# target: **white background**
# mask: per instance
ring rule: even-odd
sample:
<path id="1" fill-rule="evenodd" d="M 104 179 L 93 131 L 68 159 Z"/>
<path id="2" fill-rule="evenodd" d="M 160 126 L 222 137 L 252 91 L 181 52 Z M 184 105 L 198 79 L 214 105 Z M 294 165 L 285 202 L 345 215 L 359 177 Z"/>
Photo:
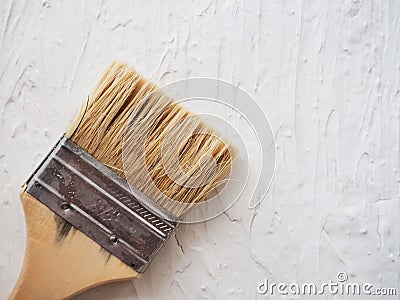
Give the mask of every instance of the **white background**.
<path id="1" fill-rule="evenodd" d="M 20 186 L 66 128 L 108 64 L 115 58 L 127 62 L 152 81 L 161 84 L 188 77 L 207 76 L 227 80 L 245 89 L 260 103 L 271 121 L 277 148 L 277 170 L 275 180 L 267 197 L 256 211 L 249 211 L 245 202 L 240 202 L 225 214 L 207 223 L 182 226 L 159 254 L 142 280 L 113 284 L 91 290 L 75 299 L 267 299 L 257 293 L 257 284 L 267 278 L 275 282 L 318 282 L 336 278 L 338 271 L 346 271 L 351 282 L 369 282 L 378 287 L 399 287 L 400 259 L 399 239 L 400 235 L 399 175 L 400 115 L 400 1 L 199 1 L 129 1 L 123 2 L 99 1 L 11 1 L 0 0 L 0 299 L 5 299 L 17 278 L 22 262 L 25 244 L 25 226 L 23 212 L 18 196 Z M 322 299 L 334 299 L 326 294 Z"/>

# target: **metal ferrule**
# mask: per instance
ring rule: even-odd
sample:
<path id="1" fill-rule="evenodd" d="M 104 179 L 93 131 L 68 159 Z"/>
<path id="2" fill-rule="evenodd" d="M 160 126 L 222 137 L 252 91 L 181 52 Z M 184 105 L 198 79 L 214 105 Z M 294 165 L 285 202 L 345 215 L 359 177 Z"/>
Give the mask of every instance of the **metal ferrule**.
<path id="1" fill-rule="evenodd" d="M 81 231 L 109 252 L 137 271 L 143 273 L 178 224 L 178 220 L 169 215 L 166 211 L 155 203 L 150 207 L 141 203 L 150 201 L 143 194 L 136 190 L 132 190 L 125 181 L 66 137 L 62 137 L 49 154 L 28 180 L 26 191 L 66 221 Z"/>

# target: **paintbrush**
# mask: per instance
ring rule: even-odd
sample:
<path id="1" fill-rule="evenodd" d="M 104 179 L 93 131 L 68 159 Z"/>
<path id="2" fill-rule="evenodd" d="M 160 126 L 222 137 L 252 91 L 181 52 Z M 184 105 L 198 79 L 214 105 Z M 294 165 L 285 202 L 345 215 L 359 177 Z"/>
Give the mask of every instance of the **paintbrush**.
<path id="1" fill-rule="evenodd" d="M 230 172 L 233 155 L 231 147 L 226 144 L 197 116 L 173 100 L 127 65 L 116 62 L 107 69 L 95 90 L 83 107 L 69 130 L 60 139 L 23 186 L 21 196 L 27 222 L 27 247 L 21 274 L 9 299 L 31 300 L 62 299 L 69 298 L 91 287 L 108 282 L 132 279 L 140 276 L 192 207 L 207 198 L 211 191 L 222 184 Z"/>

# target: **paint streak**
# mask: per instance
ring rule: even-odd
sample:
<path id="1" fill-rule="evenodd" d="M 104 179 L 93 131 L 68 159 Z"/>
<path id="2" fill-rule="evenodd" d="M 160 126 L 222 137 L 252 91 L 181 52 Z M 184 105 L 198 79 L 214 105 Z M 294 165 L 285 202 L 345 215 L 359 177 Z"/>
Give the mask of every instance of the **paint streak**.
<path id="1" fill-rule="evenodd" d="M 333 280 L 339 271 L 348 271 L 352 282 L 368 282 L 378 287 L 400 287 L 400 128 L 400 1 L 364 0 L 322 1 L 237 1 L 217 0 L 193 1 L 122 1 L 117 4 L 109 0 L 90 1 L 77 5 L 72 1 L 10 1 L 0 6 L 0 180 L 0 221 L 0 236 L 7 236 L 7 243 L 0 243 L 0 299 L 6 299 L 18 275 L 24 254 L 25 228 L 23 212 L 17 198 L 21 184 L 48 152 L 92 90 L 100 75 L 113 59 L 123 60 L 160 85 L 191 76 L 219 77 L 245 89 L 258 101 L 270 119 L 277 145 L 277 173 L 267 198 L 253 211 L 247 209 L 247 201 L 240 201 L 225 214 L 210 222 L 178 228 L 177 239 L 170 239 L 140 281 L 106 287 L 88 292 L 73 300 L 122 299 L 263 299 L 256 292 L 257 284 L 266 277 L 275 282 L 319 282 Z M 60 237 L 68 234 L 68 226 L 60 223 Z M 248 160 L 257 161 L 253 155 Z"/>
<path id="2" fill-rule="evenodd" d="M 58 215 L 54 214 L 54 221 L 56 222 L 57 234 L 55 238 L 56 242 L 56 243 L 61 244 L 66 238 L 73 228 L 73 226 L 69 223 L 60 217 Z"/>

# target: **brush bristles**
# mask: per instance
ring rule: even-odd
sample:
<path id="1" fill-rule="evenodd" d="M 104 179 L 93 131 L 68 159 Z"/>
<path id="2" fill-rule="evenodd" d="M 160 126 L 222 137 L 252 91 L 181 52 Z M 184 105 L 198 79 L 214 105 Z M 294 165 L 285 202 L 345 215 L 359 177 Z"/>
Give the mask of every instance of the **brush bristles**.
<path id="1" fill-rule="evenodd" d="M 228 146 L 208 127 L 200 119 L 157 89 L 157 86 L 147 80 L 125 64 L 113 63 L 107 70 L 89 101 L 67 134 L 74 142 L 142 192 L 176 216 L 182 216 L 195 204 L 205 199 L 213 189 L 222 184 L 230 172 L 233 155 L 232 149 Z"/>

